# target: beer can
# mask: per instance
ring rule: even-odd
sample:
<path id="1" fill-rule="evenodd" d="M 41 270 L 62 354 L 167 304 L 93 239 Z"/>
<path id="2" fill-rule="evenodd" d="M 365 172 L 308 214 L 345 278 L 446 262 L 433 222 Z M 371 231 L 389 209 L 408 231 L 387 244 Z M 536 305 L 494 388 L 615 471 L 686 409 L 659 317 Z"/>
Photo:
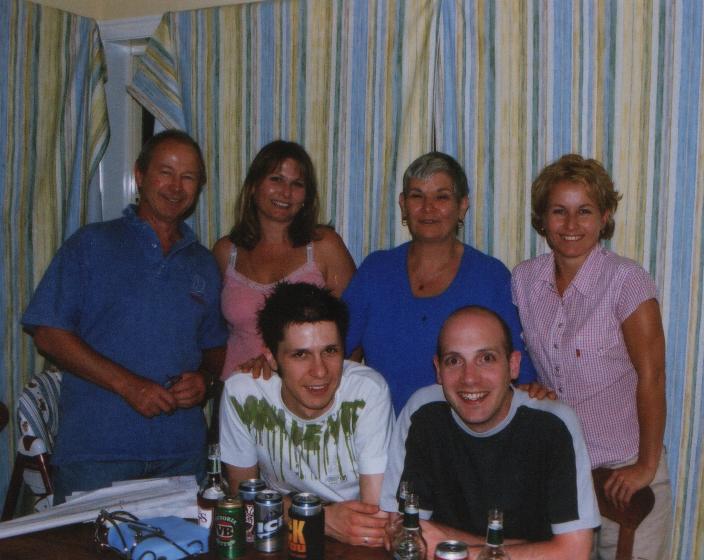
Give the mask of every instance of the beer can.
<path id="1" fill-rule="evenodd" d="M 289 512 L 289 558 L 299 560 L 324 560 L 325 553 L 324 524 L 324 512 L 321 501 L 317 496 L 311 493 L 298 493 L 293 497 Z"/>
<path id="2" fill-rule="evenodd" d="M 255 498 L 257 493 L 265 489 L 266 485 L 262 479 L 247 479 L 239 483 L 239 495 L 243 502 L 245 526 L 245 538 L 247 543 L 255 543 Z"/>
<path id="3" fill-rule="evenodd" d="M 450 540 L 448 541 L 444 541 L 439 543 L 436 548 L 434 558 L 436 560 L 464 560 L 468 558 L 468 548 L 466 543 L 456 540 Z"/>
<path id="4" fill-rule="evenodd" d="M 242 501 L 237 497 L 225 497 L 219 501 L 216 509 L 214 522 L 216 534 L 215 535 L 215 541 L 218 559 L 234 559 L 244 556 L 245 550 L 244 517 Z"/>
<path id="5" fill-rule="evenodd" d="M 278 492 L 271 490 L 264 490 L 256 494 L 255 501 L 255 519 L 256 523 L 255 536 L 255 547 L 257 551 L 264 552 L 276 552 L 282 549 L 283 545 L 284 530 L 283 523 L 283 509 L 282 496 Z"/>

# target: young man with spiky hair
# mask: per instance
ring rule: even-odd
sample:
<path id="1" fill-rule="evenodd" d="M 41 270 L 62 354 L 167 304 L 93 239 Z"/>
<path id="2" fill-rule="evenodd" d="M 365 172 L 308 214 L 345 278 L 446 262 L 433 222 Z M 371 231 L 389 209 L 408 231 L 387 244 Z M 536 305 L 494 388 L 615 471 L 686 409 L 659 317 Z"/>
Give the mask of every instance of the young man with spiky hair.
<path id="1" fill-rule="evenodd" d="M 245 479 L 261 477 L 272 488 L 285 496 L 297 492 L 313 492 L 325 502 L 325 532 L 338 540 L 358 545 L 382 546 L 386 516 L 378 507 L 387 449 L 393 424 L 393 412 L 388 388 L 382 376 L 364 365 L 344 361 L 344 344 L 348 323 L 347 306 L 327 290 L 305 283 L 293 284 L 279 283 L 258 315 L 258 326 L 266 347 L 265 356 L 276 374 L 267 380 L 242 374 L 232 376 L 226 381 L 220 415 L 221 453 L 231 487 L 235 488 Z"/>

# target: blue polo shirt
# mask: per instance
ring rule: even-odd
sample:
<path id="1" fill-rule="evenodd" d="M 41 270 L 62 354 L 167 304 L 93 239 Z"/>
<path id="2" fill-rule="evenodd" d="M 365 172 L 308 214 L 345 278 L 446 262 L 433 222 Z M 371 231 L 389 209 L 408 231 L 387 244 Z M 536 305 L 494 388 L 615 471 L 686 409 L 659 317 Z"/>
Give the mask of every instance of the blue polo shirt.
<path id="1" fill-rule="evenodd" d="M 39 325 L 71 331 L 99 353 L 137 374 L 163 385 L 170 376 L 197 369 L 201 362 L 202 350 L 224 345 L 228 336 L 220 314 L 220 275 L 212 254 L 196 241 L 193 231 L 185 224 L 180 225 L 181 238 L 165 256 L 156 234 L 149 224 L 137 217 L 135 206 L 129 206 L 121 219 L 84 226 L 64 243 L 53 259 L 22 318 L 22 325 L 30 332 Z M 120 396 L 69 373 L 63 377 L 59 414 L 59 430 L 52 459 L 54 464 L 93 460 L 147 460 L 184 458 L 202 453 L 205 443 L 205 424 L 202 408 L 179 409 L 170 415 L 163 414 L 149 419 L 136 412 Z"/>

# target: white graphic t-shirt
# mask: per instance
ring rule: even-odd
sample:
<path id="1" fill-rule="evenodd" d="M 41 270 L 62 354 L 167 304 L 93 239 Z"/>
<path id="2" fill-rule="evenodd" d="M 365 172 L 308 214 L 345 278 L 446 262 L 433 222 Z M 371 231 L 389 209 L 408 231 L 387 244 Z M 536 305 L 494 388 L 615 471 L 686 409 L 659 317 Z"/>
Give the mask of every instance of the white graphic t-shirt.
<path id="1" fill-rule="evenodd" d="M 388 387 L 382 376 L 366 366 L 345 361 L 340 384 L 332 407 L 318 418 L 311 420 L 301 419 L 288 410 L 281 399 L 281 378 L 275 374 L 268 380 L 254 379 L 248 374 L 234 375 L 226 381 L 221 404 L 220 421 L 220 441 L 222 462 L 238 467 L 250 467 L 258 463 L 261 477 L 270 488 L 285 494 L 292 492 L 312 492 L 328 503 L 359 499 L 359 474 L 382 474 L 386 469 L 388 447 L 394 419 Z"/>

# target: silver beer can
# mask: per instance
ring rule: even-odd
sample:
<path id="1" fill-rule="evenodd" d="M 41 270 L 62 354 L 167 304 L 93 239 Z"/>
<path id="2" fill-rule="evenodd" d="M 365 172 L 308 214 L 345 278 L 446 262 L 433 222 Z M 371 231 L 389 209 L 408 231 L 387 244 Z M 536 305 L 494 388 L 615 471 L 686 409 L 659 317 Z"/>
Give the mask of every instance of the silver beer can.
<path id="1" fill-rule="evenodd" d="M 257 551 L 264 552 L 276 552 L 282 550 L 284 538 L 283 509 L 283 503 L 281 494 L 272 490 L 264 490 L 256 494 L 255 501 L 255 519 L 256 523 L 255 536 L 255 547 Z"/>
<path id="2" fill-rule="evenodd" d="M 436 560 L 466 560 L 468 557 L 468 551 L 467 544 L 461 541 L 453 540 L 443 541 L 437 545 L 434 558 Z"/>

